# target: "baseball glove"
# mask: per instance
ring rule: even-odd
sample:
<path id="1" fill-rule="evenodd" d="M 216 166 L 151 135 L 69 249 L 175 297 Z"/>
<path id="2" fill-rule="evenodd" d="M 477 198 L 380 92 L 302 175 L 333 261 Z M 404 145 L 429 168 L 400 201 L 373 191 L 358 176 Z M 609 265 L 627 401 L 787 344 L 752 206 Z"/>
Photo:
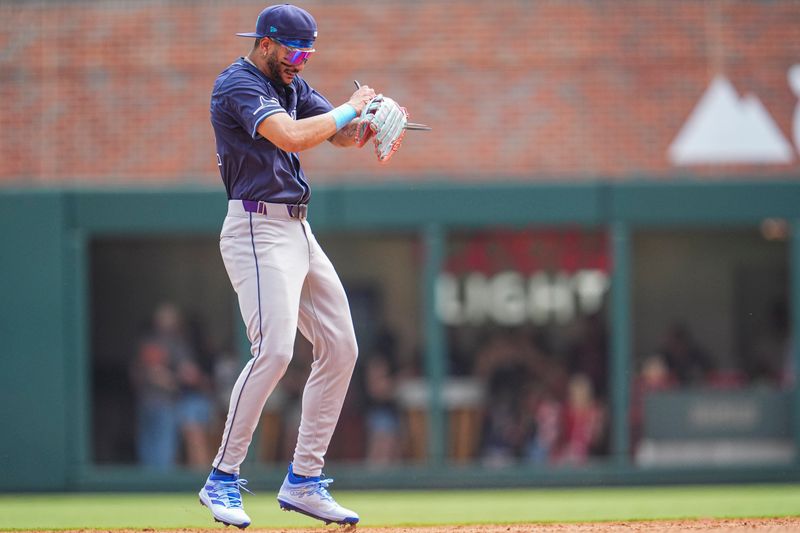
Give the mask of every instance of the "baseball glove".
<path id="1" fill-rule="evenodd" d="M 405 134 L 408 116 L 406 109 L 399 106 L 393 99 L 378 94 L 363 108 L 356 141 L 360 148 L 372 137 L 379 162 L 386 163 L 399 148 Z"/>

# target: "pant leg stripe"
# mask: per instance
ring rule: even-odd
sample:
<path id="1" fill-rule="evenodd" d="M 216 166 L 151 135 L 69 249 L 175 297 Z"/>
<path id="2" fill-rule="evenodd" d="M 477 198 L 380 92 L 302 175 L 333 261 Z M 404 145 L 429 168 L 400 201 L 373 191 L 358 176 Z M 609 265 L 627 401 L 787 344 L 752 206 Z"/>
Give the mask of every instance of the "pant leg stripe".
<path id="1" fill-rule="evenodd" d="M 219 460 L 214 468 L 218 468 L 224 458 L 236 418 L 239 404 L 242 394 L 257 361 L 261 354 L 261 349 L 263 340 L 262 325 L 262 312 L 260 282 L 260 277 L 257 254 L 254 239 L 254 234 L 252 220 L 252 213 L 249 213 L 251 242 L 256 272 L 257 284 L 258 318 L 259 322 L 258 331 L 259 337 L 258 348 L 249 371 L 244 381 L 237 397 L 236 404 L 231 419 L 231 423 L 223 446 L 223 450 Z"/>

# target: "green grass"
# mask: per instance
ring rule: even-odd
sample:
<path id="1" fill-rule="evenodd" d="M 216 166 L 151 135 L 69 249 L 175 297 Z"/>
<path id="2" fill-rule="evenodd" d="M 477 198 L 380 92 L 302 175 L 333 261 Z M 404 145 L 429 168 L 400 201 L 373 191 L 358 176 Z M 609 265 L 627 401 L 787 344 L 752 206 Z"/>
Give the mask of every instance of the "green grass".
<path id="1" fill-rule="evenodd" d="M 387 526 L 441 524 L 598 521 L 706 517 L 763 517 L 800 515 L 800 485 L 738 486 L 523 490 L 369 492 L 337 491 L 338 502 L 359 511 L 363 526 Z M 60 494 L 56 495 L 0 495 L 0 529 L 79 529 L 212 527 L 211 517 L 192 494 Z M 274 494 L 262 491 L 256 496 L 245 495 L 246 509 L 257 528 L 309 527 L 320 523 L 297 514 L 280 512 Z"/>

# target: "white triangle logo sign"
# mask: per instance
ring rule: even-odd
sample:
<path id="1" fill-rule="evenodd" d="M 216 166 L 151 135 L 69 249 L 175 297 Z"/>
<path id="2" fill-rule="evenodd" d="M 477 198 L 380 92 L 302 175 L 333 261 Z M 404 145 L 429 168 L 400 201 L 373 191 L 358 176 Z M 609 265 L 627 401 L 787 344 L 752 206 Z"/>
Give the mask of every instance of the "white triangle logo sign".
<path id="1" fill-rule="evenodd" d="M 706 91 L 668 149 L 669 161 L 677 166 L 703 164 L 775 164 L 790 163 L 795 159 L 793 149 L 759 99 L 751 93 L 740 98 L 729 81 L 724 76 L 717 76 Z"/>

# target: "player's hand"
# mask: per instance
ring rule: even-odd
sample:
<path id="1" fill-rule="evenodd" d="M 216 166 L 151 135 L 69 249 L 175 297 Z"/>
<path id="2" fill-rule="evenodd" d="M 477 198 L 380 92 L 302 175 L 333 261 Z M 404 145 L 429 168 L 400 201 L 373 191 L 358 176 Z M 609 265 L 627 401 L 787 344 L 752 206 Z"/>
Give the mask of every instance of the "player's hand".
<path id="1" fill-rule="evenodd" d="M 353 93 L 348 102 L 356 111 L 357 114 L 360 114 L 364 108 L 376 95 L 375 91 L 367 85 L 362 85 Z"/>

